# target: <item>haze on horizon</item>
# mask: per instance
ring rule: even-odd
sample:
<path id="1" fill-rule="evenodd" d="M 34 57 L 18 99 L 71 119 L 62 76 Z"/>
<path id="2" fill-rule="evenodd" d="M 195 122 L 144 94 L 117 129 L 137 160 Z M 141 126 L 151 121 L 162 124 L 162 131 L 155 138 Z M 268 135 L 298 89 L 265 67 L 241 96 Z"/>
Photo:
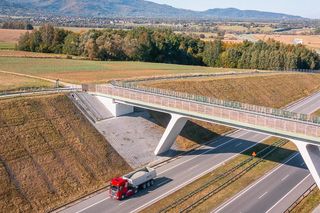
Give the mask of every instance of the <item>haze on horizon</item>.
<path id="1" fill-rule="evenodd" d="M 232 7 L 244 10 L 257 10 L 271 12 L 276 12 L 283 13 L 291 15 L 297 15 L 308 18 L 313 18 L 320 19 L 320 0 L 307 0 L 303 1 L 299 0 L 270 0 L 266 1 L 256 0 L 226 0 L 222 1 L 218 0 L 160 0 L 148 0 L 150 1 L 162 4 L 167 4 L 176 7 L 186 9 L 196 10 L 201 11 L 209 9 L 218 8 L 228 8 Z"/>

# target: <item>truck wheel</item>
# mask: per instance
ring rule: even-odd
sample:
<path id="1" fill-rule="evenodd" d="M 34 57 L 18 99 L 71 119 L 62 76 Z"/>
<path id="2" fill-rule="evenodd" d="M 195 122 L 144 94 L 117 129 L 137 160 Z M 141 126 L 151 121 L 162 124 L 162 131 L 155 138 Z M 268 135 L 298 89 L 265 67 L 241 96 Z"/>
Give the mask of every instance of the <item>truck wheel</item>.
<path id="1" fill-rule="evenodd" d="M 147 187 L 150 187 L 150 181 L 147 182 Z"/>
<path id="2" fill-rule="evenodd" d="M 142 186 L 143 189 L 146 189 L 146 184 L 145 182 Z"/>
<path id="3" fill-rule="evenodd" d="M 152 187 L 154 184 L 154 180 L 151 180 L 150 183 Z"/>

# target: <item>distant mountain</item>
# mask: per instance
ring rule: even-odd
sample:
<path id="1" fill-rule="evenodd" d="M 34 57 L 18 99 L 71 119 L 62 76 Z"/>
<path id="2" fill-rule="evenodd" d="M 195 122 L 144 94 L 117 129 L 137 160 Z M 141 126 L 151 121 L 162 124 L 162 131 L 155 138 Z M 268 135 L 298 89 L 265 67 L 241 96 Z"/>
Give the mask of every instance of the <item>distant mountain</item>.
<path id="1" fill-rule="evenodd" d="M 195 11 L 175 8 L 171 6 L 163 4 L 158 4 L 153 2 L 142 0 L 0 0 L 0 14 L 15 15 L 20 15 L 31 14 L 40 16 L 41 15 L 77 16 L 82 17 L 133 17 L 156 18 L 205 19 L 249 19 L 272 20 L 295 19 L 301 19 L 302 17 L 276 13 L 265 12 L 250 10 L 239 10 L 234 8 L 222 9 L 212 9 L 205 11 Z"/>

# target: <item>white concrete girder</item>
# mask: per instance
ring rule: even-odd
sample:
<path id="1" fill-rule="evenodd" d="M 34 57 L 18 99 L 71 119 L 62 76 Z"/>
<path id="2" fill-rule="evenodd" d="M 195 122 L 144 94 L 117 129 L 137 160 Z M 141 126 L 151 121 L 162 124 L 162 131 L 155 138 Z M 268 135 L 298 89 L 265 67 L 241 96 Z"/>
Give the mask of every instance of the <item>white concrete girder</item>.
<path id="1" fill-rule="evenodd" d="M 304 142 L 298 141 L 293 141 L 296 145 L 302 156 L 310 172 L 319 188 L 320 188 L 320 147 L 316 145 Z"/>
<path id="2" fill-rule="evenodd" d="M 173 144 L 188 120 L 188 118 L 177 114 L 171 114 L 171 119 L 157 147 L 156 146 L 155 155 L 159 155 L 169 150 Z"/>

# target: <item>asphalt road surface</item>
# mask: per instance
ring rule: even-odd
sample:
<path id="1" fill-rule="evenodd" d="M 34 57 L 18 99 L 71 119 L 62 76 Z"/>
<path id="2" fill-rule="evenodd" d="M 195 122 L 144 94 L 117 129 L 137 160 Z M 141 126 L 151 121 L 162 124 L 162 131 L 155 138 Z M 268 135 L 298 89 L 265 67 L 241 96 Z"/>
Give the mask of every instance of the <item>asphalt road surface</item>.
<path id="1" fill-rule="evenodd" d="M 105 212 L 137 212 L 169 195 L 200 177 L 213 170 L 237 155 L 269 137 L 269 136 L 242 130 L 233 133 L 223 136 L 200 148 L 182 156 L 156 169 L 158 176 L 154 187 L 146 191 L 139 193 L 135 196 L 123 201 L 118 201 L 110 199 L 107 192 L 103 192 L 81 201 L 71 207 L 65 208 L 62 212 L 70 213 L 77 212 L 90 212 L 94 213 Z M 302 110 L 307 110 L 311 113 L 320 107 L 320 92 L 310 97 L 288 107 L 289 110 L 303 112 Z M 257 197 L 261 197 L 258 201 L 262 199 L 268 198 L 268 193 L 271 194 L 271 190 L 270 185 L 276 184 L 280 180 L 284 178 L 282 182 L 286 183 L 294 180 L 300 182 L 309 173 L 304 167 L 288 166 L 288 162 L 284 167 L 288 170 L 300 168 L 301 175 L 292 174 L 290 178 L 281 177 L 275 181 L 269 182 L 265 189 L 270 189 L 266 195 L 261 194 Z M 289 184 L 283 189 L 283 193 L 277 192 L 277 188 L 274 189 L 275 194 L 279 194 L 280 199 L 275 200 L 278 201 L 283 197 L 282 195 L 287 191 L 289 192 L 294 186 Z M 231 212 L 241 212 L 240 207 L 244 205 L 241 202 L 233 201 L 224 208 L 234 204 L 239 207 Z M 265 209 L 273 207 L 276 203 L 273 199 L 269 199 L 265 205 Z M 302 163 L 302 161 L 293 157 L 293 163 Z M 251 202 L 250 198 L 246 198 L 246 205 Z M 259 210 L 255 209 L 255 212 L 262 212 Z M 286 184 L 280 184 L 282 188 Z M 281 173 L 286 175 L 291 173 Z M 274 174 L 273 172 L 267 179 Z M 251 189 L 255 188 L 254 185 Z M 259 193 L 263 192 L 258 190 Z"/>
<path id="2" fill-rule="evenodd" d="M 227 212 L 225 213 L 244 212 L 248 213 L 253 212 L 272 212 L 276 213 L 284 211 L 294 202 L 309 188 L 315 183 L 311 175 L 306 167 L 300 153 L 296 153 L 292 156 L 288 158 L 284 164 L 278 167 L 248 187 L 231 199 L 213 211 L 216 212 Z M 290 108 L 291 111 L 309 114 L 320 108 L 320 94 L 318 93 L 295 105 Z"/>

